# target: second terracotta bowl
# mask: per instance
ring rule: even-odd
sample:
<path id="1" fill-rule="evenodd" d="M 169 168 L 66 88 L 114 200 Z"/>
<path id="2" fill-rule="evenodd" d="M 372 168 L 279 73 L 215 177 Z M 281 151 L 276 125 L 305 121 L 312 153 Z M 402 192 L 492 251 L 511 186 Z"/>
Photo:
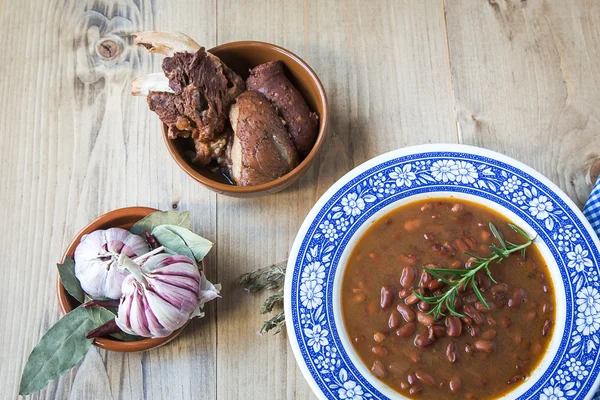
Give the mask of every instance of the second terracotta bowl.
<path id="1" fill-rule="evenodd" d="M 269 61 L 280 60 L 284 62 L 286 75 L 305 98 L 310 110 L 317 113 L 319 117 L 319 130 L 317 139 L 311 151 L 301 163 L 289 173 L 278 179 L 264 184 L 253 186 L 237 186 L 230 183 L 221 175 L 205 168 L 201 168 L 188 162 L 185 153 L 190 150 L 189 141 L 180 139 L 172 140 L 167 137 L 167 126 L 163 124 L 163 135 L 169 152 L 179 166 L 191 177 L 208 188 L 218 193 L 236 197 L 256 197 L 278 192 L 288 187 L 301 177 L 313 163 L 325 139 L 328 125 L 328 104 L 324 88 L 314 71 L 301 59 L 291 52 L 278 46 L 268 43 L 253 41 L 240 41 L 223 44 L 207 51 L 217 56 L 229 67 L 245 80 L 249 77 L 249 69 Z"/>
<path id="2" fill-rule="evenodd" d="M 75 250 L 79 243 L 83 235 L 87 234 L 99 229 L 106 229 L 114 227 L 129 229 L 138 221 L 148 215 L 159 210 L 153 208 L 143 207 L 130 207 L 114 210 L 102 215 L 82 229 L 75 237 L 62 256 L 61 263 L 64 262 L 67 256 L 73 258 Z M 102 338 L 96 338 L 93 343 L 97 347 L 108 350 L 118 352 L 135 352 L 147 350 L 155 348 L 165 344 L 177 337 L 187 324 L 166 337 L 162 338 L 149 338 L 136 341 L 126 342 L 114 339 Z M 63 315 L 68 313 L 74 309 L 80 304 L 77 300 L 70 296 L 62 284 L 60 276 L 57 276 L 57 289 L 59 306 Z M 202 260 L 201 268 L 205 272 L 205 262 Z"/>

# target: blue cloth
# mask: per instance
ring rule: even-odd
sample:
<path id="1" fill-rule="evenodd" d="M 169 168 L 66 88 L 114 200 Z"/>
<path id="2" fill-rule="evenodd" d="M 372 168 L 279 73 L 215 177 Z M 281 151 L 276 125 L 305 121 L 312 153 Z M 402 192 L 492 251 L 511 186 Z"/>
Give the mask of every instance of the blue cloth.
<path id="1" fill-rule="evenodd" d="M 600 237 L 600 177 L 594 187 L 586 203 L 584 208 L 583 213 L 592 226 L 597 235 Z"/>
<path id="2" fill-rule="evenodd" d="M 590 223 L 596 233 L 600 238 L 600 177 L 594 186 L 590 195 L 584 207 L 583 213 L 586 218 Z M 595 400 L 600 400 L 600 390 L 596 392 L 593 398 Z"/>

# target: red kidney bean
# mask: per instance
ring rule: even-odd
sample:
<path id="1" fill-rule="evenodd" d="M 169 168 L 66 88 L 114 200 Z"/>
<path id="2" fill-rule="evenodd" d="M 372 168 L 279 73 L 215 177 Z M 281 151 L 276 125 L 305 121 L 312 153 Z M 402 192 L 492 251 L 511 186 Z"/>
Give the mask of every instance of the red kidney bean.
<path id="1" fill-rule="evenodd" d="M 469 248 L 463 239 L 459 238 L 455 240 L 455 244 L 459 251 L 463 253 L 467 252 L 469 249 Z"/>
<path id="2" fill-rule="evenodd" d="M 462 296 L 456 296 L 454 302 L 454 309 L 458 309 L 462 308 Z"/>
<path id="3" fill-rule="evenodd" d="M 534 310 L 529 310 L 531 311 L 527 311 L 524 315 L 523 313 L 523 317 L 525 320 L 530 322 L 537 318 L 537 312 Z"/>
<path id="4" fill-rule="evenodd" d="M 447 344 L 446 352 L 446 356 L 449 362 L 454 363 L 458 360 L 458 347 L 456 343 L 455 342 L 451 342 Z"/>
<path id="5" fill-rule="evenodd" d="M 471 325 L 473 324 L 473 320 L 470 317 L 466 316 L 461 318 L 462 322 L 466 325 Z"/>
<path id="6" fill-rule="evenodd" d="M 413 374 L 412 372 L 407 375 L 407 380 L 410 385 L 414 385 L 417 384 L 417 379 L 414 373 Z"/>
<path id="7" fill-rule="evenodd" d="M 415 312 L 409 305 L 401 303 L 397 305 L 397 310 L 406 322 L 412 322 L 416 320 L 416 316 Z"/>
<path id="8" fill-rule="evenodd" d="M 488 308 L 480 301 L 476 301 L 473 305 L 475 308 L 477 310 L 483 313 L 484 312 L 489 312 Z"/>
<path id="9" fill-rule="evenodd" d="M 471 336 L 471 337 L 475 338 L 479 337 L 481 333 L 481 329 L 480 327 L 476 325 L 473 325 L 468 328 L 469 333 Z"/>
<path id="10" fill-rule="evenodd" d="M 474 238 L 470 237 L 465 237 L 467 238 L 464 238 L 465 243 L 466 243 L 470 250 L 474 251 L 477 250 L 478 247 L 477 242 Z"/>
<path id="11" fill-rule="evenodd" d="M 443 288 L 443 287 L 447 285 L 442 281 L 438 279 L 435 279 L 428 283 L 428 289 L 432 291 Z"/>
<path id="12" fill-rule="evenodd" d="M 448 242 L 447 242 L 443 244 L 440 255 L 450 258 L 455 256 L 456 251 L 452 244 Z"/>
<path id="13" fill-rule="evenodd" d="M 481 231 L 480 233 L 480 237 L 483 242 L 486 243 L 490 243 L 491 241 L 491 233 L 487 231 Z"/>
<path id="14" fill-rule="evenodd" d="M 435 380 L 431 375 L 420 370 L 415 371 L 415 373 L 418 380 L 423 384 L 428 386 L 432 386 L 435 385 Z"/>
<path id="15" fill-rule="evenodd" d="M 455 220 L 455 223 L 460 226 L 464 225 L 468 223 L 473 220 L 474 217 L 472 212 L 467 212 L 463 214 L 460 217 Z"/>
<path id="16" fill-rule="evenodd" d="M 399 327 L 401 323 L 401 318 L 402 318 L 399 312 L 395 310 L 390 314 L 390 316 L 388 321 L 388 325 L 390 329 L 395 329 Z"/>
<path id="17" fill-rule="evenodd" d="M 463 303 L 466 304 L 471 304 L 477 301 L 478 300 L 477 296 L 473 293 L 463 296 Z"/>
<path id="18" fill-rule="evenodd" d="M 468 354 L 473 353 L 473 347 L 469 344 L 465 344 L 464 351 Z"/>
<path id="19" fill-rule="evenodd" d="M 387 374 L 386 371 L 384 364 L 379 360 L 375 360 L 371 368 L 371 372 L 376 376 L 380 378 L 385 378 Z"/>
<path id="20" fill-rule="evenodd" d="M 500 316 L 498 320 L 498 325 L 505 329 L 506 329 L 510 327 L 512 322 L 510 318 L 507 316 Z"/>
<path id="21" fill-rule="evenodd" d="M 488 340 L 477 340 L 474 344 L 475 349 L 478 351 L 486 353 L 491 353 L 494 351 L 495 347 L 494 343 Z"/>
<path id="22" fill-rule="evenodd" d="M 508 285 L 505 283 L 499 283 L 492 285 L 490 288 L 490 292 L 491 292 L 493 296 L 497 296 L 506 294 L 508 291 Z"/>
<path id="23" fill-rule="evenodd" d="M 486 319 L 487 324 L 491 327 L 495 327 L 497 325 L 496 320 L 492 317 L 488 316 Z"/>
<path id="24" fill-rule="evenodd" d="M 513 338 L 514 343 L 518 345 L 523 341 L 522 335 L 519 333 L 517 333 Z"/>
<path id="25" fill-rule="evenodd" d="M 462 212 L 464 209 L 464 205 L 460 203 L 457 203 L 452 206 L 451 211 L 457 213 Z"/>
<path id="26" fill-rule="evenodd" d="M 539 272 L 537 277 L 538 277 L 539 282 L 543 284 L 546 284 L 546 277 L 544 273 L 540 272 Z"/>
<path id="27" fill-rule="evenodd" d="M 429 311 L 431 309 L 431 305 L 428 303 L 424 301 L 419 301 L 417 307 L 420 311 L 425 312 Z"/>
<path id="28" fill-rule="evenodd" d="M 402 289 L 398 294 L 398 296 L 402 299 L 403 299 L 407 298 L 411 293 L 412 295 L 412 291 L 406 289 Z"/>
<path id="29" fill-rule="evenodd" d="M 374 354 L 379 357 L 383 357 L 387 356 L 389 352 L 388 351 L 385 347 L 379 346 L 373 346 L 371 350 L 373 354 Z"/>
<path id="30" fill-rule="evenodd" d="M 460 391 L 462 387 L 462 382 L 459 376 L 454 376 L 450 379 L 449 386 L 450 390 L 454 393 L 456 393 Z"/>
<path id="31" fill-rule="evenodd" d="M 378 310 L 378 304 L 375 298 L 369 304 L 367 308 L 369 315 L 374 315 Z"/>
<path id="32" fill-rule="evenodd" d="M 442 216 L 438 213 L 433 213 L 431 216 L 432 219 L 438 219 Z"/>
<path id="33" fill-rule="evenodd" d="M 492 282 L 488 275 L 483 273 L 479 273 L 476 277 L 477 282 L 478 286 L 482 291 L 486 291 L 491 287 L 492 283 Z"/>
<path id="34" fill-rule="evenodd" d="M 429 282 L 431 282 L 431 281 L 433 277 L 429 272 L 425 271 L 423 271 L 420 278 L 419 287 L 423 288 L 428 286 Z"/>
<path id="35" fill-rule="evenodd" d="M 470 258 L 464 263 L 464 267 L 467 269 L 473 268 L 472 267 L 473 265 L 476 260 L 477 259 L 471 258 Z M 461 292 L 464 292 L 465 288 L 465 287 L 461 285 L 459 288 Z"/>
<path id="36" fill-rule="evenodd" d="M 423 220 L 419 218 L 418 219 L 414 219 L 405 221 L 403 225 L 404 229 L 408 232 L 414 232 L 420 228 L 423 222 Z"/>
<path id="37" fill-rule="evenodd" d="M 376 332 L 373 337 L 374 341 L 380 343 L 384 341 L 385 339 L 385 335 L 382 333 L 380 332 Z"/>
<path id="38" fill-rule="evenodd" d="M 413 283 L 414 284 L 417 273 L 415 267 L 411 266 L 406 266 L 408 267 L 404 267 L 401 274 L 400 283 L 404 288 L 407 288 L 412 287 Z"/>
<path id="39" fill-rule="evenodd" d="M 441 338 L 446 336 L 446 327 L 440 324 L 435 324 L 431 326 L 435 337 L 437 338 Z"/>
<path id="40" fill-rule="evenodd" d="M 410 360 L 414 363 L 417 364 L 421 361 L 421 353 L 417 351 L 411 351 L 409 355 Z"/>
<path id="41" fill-rule="evenodd" d="M 412 294 L 408 296 L 405 300 L 405 303 L 408 305 L 413 305 L 419 302 L 420 301 L 417 296 L 413 293 Z"/>
<path id="42" fill-rule="evenodd" d="M 366 298 L 365 294 L 361 293 L 359 294 L 358 294 L 353 297 L 353 301 L 356 303 L 360 303 L 364 301 Z"/>
<path id="43" fill-rule="evenodd" d="M 434 319 L 433 315 L 421 312 L 417 312 L 417 318 L 418 322 L 422 324 L 422 325 L 429 326 L 433 324 L 434 323 Z"/>
<path id="44" fill-rule="evenodd" d="M 479 311 L 471 304 L 467 304 L 463 306 L 463 312 L 472 318 L 473 322 L 478 325 L 483 325 L 485 322 L 485 316 Z"/>
<path id="45" fill-rule="evenodd" d="M 494 339 L 497 335 L 497 331 L 492 329 L 486 331 L 481 334 L 481 338 L 485 340 L 489 340 Z"/>
<path id="46" fill-rule="evenodd" d="M 548 293 L 549 291 L 549 287 L 547 285 L 543 285 L 542 289 L 544 293 Z"/>
<path id="47" fill-rule="evenodd" d="M 463 265 L 462 261 L 458 260 L 454 260 L 450 265 L 451 268 L 454 269 L 459 269 Z"/>
<path id="48" fill-rule="evenodd" d="M 445 321 L 445 324 L 447 328 L 447 335 L 451 337 L 458 337 L 461 335 L 462 331 L 462 324 L 459 318 L 455 316 L 448 316 Z"/>
<path id="49" fill-rule="evenodd" d="M 432 233 L 425 233 L 423 236 L 426 241 L 435 241 L 435 235 Z"/>
<path id="50" fill-rule="evenodd" d="M 412 323 L 407 323 L 405 324 L 397 330 L 396 331 L 396 335 L 400 337 L 408 337 L 414 334 L 416 327 L 414 322 L 410 322 Z"/>
<path id="51" fill-rule="evenodd" d="M 524 289 L 520 288 L 515 290 L 511 298 L 508 302 L 508 306 L 511 308 L 518 308 L 522 305 L 521 304 L 527 301 L 527 293 Z"/>
<path id="52" fill-rule="evenodd" d="M 399 260 L 406 264 L 410 266 L 414 266 L 416 265 L 418 261 L 418 257 L 414 255 L 402 253 L 398 256 Z"/>
<path id="53" fill-rule="evenodd" d="M 422 391 L 422 387 L 418 385 L 413 385 L 409 390 L 409 394 L 414 396 Z"/>
<path id="54" fill-rule="evenodd" d="M 410 388 L 410 384 L 406 381 L 402 380 L 404 381 L 400 381 L 399 385 L 402 390 L 408 390 Z"/>
<path id="55" fill-rule="evenodd" d="M 427 330 L 425 329 L 424 329 L 418 333 L 415 337 L 414 341 L 414 345 L 418 347 L 424 348 L 430 346 L 434 343 L 434 338 L 431 338 Z"/>
<path id="56" fill-rule="evenodd" d="M 507 384 L 513 384 L 519 381 L 525 380 L 526 379 L 526 375 L 516 375 L 512 377 L 507 381 Z"/>
<path id="57" fill-rule="evenodd" d="M 388 285 L 381 287 L 381 292 L 380 305 L 382 309 L 386 309 L 392 306 L 394 301 L 395 295 L 395 289 L 391 286 L 386 286 Z"/>
<path id="58" fill-rule="evenodd" d="M 542 336 L 544 336 L 545 337 L 549 332 L 552 325 L 552 320 L 550 319 L 546 319 L 548 320 L 545 320 L 542 331 Z"/>
<path id="59" fill-rule="evenodd" d="M 422 212 L 426 211 L 430 211 L 433 208 L 432 203 L 426 203 L 422 205 L 420 209 L 421 209 Z"/>
<path id="60" fill-rule="evenodd" d="M 552 305 L 549 303 L 543 303 L 541 309 L 544 314 L 551 312 L 553 309 Z"/>

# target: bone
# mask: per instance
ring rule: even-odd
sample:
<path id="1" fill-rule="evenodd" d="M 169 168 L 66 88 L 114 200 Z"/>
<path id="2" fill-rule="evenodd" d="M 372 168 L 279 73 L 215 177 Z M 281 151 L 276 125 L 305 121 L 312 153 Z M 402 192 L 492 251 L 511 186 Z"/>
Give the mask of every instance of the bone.
<path id="1" fill-rule="evenodd" d="M 155 92 L 163 92 L 174 93 L 172 89 L 169 86 L 169 81 L 167 77 L 162 73 L 152 73 L 147 75 L 134 78 L 131 84 L 131 91 L 132 95 L 137 96 L 148 96 L 150 91 Z"/>
<path id="2" fill-rule="evenodd" d="M 184 34 L 177 32 L 151 31 L 141 32 L 133 33 L 134 43 L 145 47 L 149 52 L 154 53 L 162 54 L 169 57 L 178 52 L 184 52 L 195 53 L 199 50 L 201 46 L 188 36 Z"/>

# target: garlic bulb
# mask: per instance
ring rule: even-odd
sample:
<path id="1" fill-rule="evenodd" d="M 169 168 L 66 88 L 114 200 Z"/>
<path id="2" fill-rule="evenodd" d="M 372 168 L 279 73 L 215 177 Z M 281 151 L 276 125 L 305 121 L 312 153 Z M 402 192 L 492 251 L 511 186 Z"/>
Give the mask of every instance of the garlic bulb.
<path id="1" fill-rule="evenodd" d="M 79 281 L 83 290 L 92 297 L 99 298 L 120 299 L 122 282 L 129 273 L 119 265 L 118 258 L 122 253 L 131 258 L 147 253 L 150 249 L 147 242 L 141 237 L 133 234 L 126 230 L 119 228 L 111 228 L 106 230 L 98 230 L 83 236 L 75 251 L 74 257 L 75 265 L 75 274 Z"/>
<path id="2" fill-rule="evenodd" d="M 124 332 L 145 337 L 163 337 L 167 336 L 184 325 L 188 319 L 201 314 L 198 309 L 206 302 L 218 296 L 218 290 L 208 282 L 195 264 L 190 258 L 180 255 L 171 255 L 163 253 L 151 256 L 141 263 L 141 267 L 135 262 L 125 257 L 120 257 L 120 263 L 132 273 L 123 280 L 122 291 L 123 295 L 119 305 L 116 323 Z"/>

